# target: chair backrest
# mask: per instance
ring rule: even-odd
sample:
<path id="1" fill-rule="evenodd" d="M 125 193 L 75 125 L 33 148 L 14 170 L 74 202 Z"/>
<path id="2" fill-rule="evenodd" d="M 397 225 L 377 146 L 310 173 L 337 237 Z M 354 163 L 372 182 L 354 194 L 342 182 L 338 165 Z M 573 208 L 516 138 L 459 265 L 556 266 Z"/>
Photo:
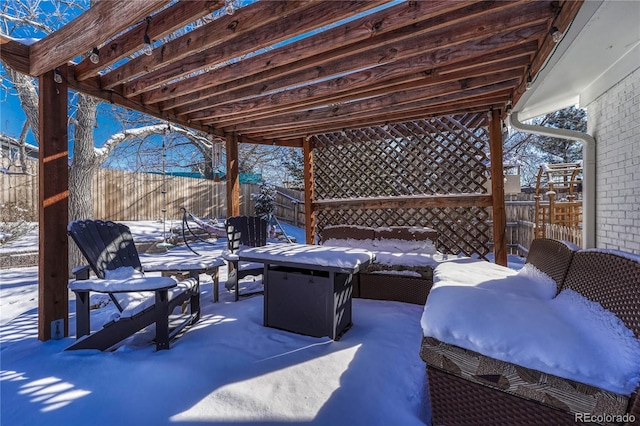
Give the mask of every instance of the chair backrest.
<path id="1" fill-rule="evenodd" d="M 614 250 L 589 249 L 578 251 L 574 256 L 566 276 L 563 289 L 572 289 L 592 301 L 597 302 L 604 308 L 614 314 L 640 339 L 640 261 L 638 256 Z"/>
<path id="2" fill-rule="evenodd" d="M 556 283 L 556 294 L 562 289 L 568 269 L 574 255 L 579 247 L 569 243 L 547 238 L 540 238 L 533 240 L 525 263 L 531 264 L 541 271 L 550 276 Z"/>
<path id="3" fill-rule="evenodd" d="M 237 216 L 226 219 L 226 230 L 228 241 L 228 250 L 234 253 L 242 246 L 257 247 L 266 245 L 267 239 L 267 222 L 259 217 L 251 216 Z"/>
<path id="4" fill-rule="evenodd" d="M 138 254 L 129 228 L 124 225 L 110 221 L 92 220 L 79 220 L 71 222 L 68 226 L 68 233 L 80 250 L 97 276 L 101 278 L 105 277 L 104 270 L 112 270 L 122 267 L 130 266 L 137 270 L 141 271 L 142 269 Z"/>

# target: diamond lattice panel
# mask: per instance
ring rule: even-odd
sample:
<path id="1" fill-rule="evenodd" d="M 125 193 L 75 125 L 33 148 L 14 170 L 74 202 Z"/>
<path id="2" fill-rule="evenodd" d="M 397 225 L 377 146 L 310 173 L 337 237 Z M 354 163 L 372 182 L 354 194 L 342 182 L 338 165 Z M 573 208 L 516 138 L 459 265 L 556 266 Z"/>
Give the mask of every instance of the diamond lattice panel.
<path id="1" fill-rule="evenodd" d="M 318 200 L 423 195 L 486 193 L 485 185 L 489 176 L 488 143 L 485 114 L 469 114 L 458 117 L 442 117 L 313 136 L 314 172 L 314 198 Z M 354 209 L 323 210 L 317 213 L 316 229 L 320 234 L 326 225 L 347 224 L 376 227 L 383 226 L 429 226 L 439 231 L 439 250 L 445 253 L 470 255 L 476 252 L 482 256 L 489 252 L 492 231 L 488 209 L 477 207 L 453 208 L 442 205 L 442 208 Z"/>

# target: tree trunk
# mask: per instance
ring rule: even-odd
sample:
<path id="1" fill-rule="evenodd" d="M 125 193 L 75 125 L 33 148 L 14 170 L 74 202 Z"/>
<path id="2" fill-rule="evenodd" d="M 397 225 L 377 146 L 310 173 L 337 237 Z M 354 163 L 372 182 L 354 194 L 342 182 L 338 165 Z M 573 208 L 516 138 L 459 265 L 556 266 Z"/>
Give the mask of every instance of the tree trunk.
<path id="1" fill-rule="evenodd" d="M 93 219 L 93 202 L 92 179 L 101 162 L 97 157 L 94 147 L 93 130 L 96 124 L 97 100 L 84 95 L 78 95 L 78 99 L 74 135 L 73 159 L 69 172 L 69 220 Z M 86 263 L 83 256 L 74 244 L 69 244 L 69 264 L 72 268 Z"/>

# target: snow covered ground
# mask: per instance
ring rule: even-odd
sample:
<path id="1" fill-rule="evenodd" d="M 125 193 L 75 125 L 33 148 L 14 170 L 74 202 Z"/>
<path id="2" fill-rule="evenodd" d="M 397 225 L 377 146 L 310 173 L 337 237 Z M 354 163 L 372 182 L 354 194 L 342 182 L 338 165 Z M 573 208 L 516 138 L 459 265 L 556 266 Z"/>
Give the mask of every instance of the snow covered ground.
<path id="1" fill-rule="evenodd" d="M 262 295 L 236 301 L 220 286 L 220 302 L 213 304 L 210 281 L 203 274 L 202 319 L 173 343 L 171 350 L 158 352 L 150 341 L 151 333 L 141 333 L 129 339 L 115 351 L 102 353 L 88 350 L 65 352 L 75 337 L 43 342 L 37 341 L 37 267 L 0 270 L 0 352 L 2 364 L 0 375 L 0 422 L 4 425 L 98 425 L 227 424 L 249 423 L 258 424 L 309 423 L 333 425 L 400 425 L 425 424 L 429 411 L 424 402 L 424 364 L 419 357 L 422 305 L 355 299 L 353 303 L 353 326 L 339 341 L 310 337 L 264 327 L 262 323 Z M 131 224 L 133 235 L 157 238 L 157 230 L 152 223 Z M 300 230 L 288 229 L 300 241 L 305 240 Z M 69 326 L 73 336 L 75 319 L 72 313 Z M 74 301 L 70 301 L 70 313 L 75 312 Z M 223 266 L 221 280 L 226 280 L 226 270 Z"/>
<path id="2" fill-rule="evenodd" d="M 155 352 L 151 332 L 140 333 L 124 341 L 116 350 L 104 353 L 88 350 L 64 352 L 75 339 L 75 302 L 70 292 L 70 337 L 44 342 L 37 341 L 37 267 L 0 270 L 0 424 L 5 425 L 123 425 L 203 424 L 262 424 L 307 423 L 327 425 L 417 425 L 429 421 L 429 411 L 423 362 L 419 356 L 422 331 L 420 321 L 424 307 L 407 303 L 353 299 L 353 327 L 338 341 L 300 335 L 263 326 L 263 297 L 258 295 L 233 303 L 233 296 L 225 290 L 226 268 L 221 268 L 220 302 L 213 304 L 211 278 L 202 275 L 201 320 L 173 343 L 169 351 Z M 162 224 L 155 222 L 128 222 L 135 240 L 162 241 Z M 37 233 L 32 233 L 0 250 L 0 255 L 9 251 L 32 251 L 37 249 Z M 113 312 L 113 307 L 108 305 L 92 313 L 92 319 L 107 319 Z M 286 233 L 304 242 L 304 231 L 285 225 Z M 521 268 L 523 260 L 513 256 L 509 263 L 516 269 Z M 261 281 L 245 283 L 245 287 L 260 287 Z M 223 250 L 221 245 L 208 250 Z"/>

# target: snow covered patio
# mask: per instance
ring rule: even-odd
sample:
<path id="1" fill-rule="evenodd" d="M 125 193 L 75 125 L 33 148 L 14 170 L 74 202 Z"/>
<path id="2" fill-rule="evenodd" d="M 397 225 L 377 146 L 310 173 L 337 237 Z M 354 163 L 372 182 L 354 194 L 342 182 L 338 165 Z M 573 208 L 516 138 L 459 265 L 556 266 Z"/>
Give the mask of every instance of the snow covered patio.
<path id="1" fill-rule="evenodd" d="M 2 270 L 0 344 L 2 348 L 2 371 L 1 375 L 2 425 L 110 425 L 217 424 L 254 424 L 413 425 L 424 424 L 428 411 L 423 405 L 424 365 L 419 356 L 421 306 L 403 303 L 353 299 L 353 326 L 339 341 L 309 337 L 265 327 L 262 323 L 262 295 L 235 302 L 221 285 L 220 303 L 212 303 L 210 282 L 202 284 L 202 319 L 173 343 L 171 350 L 156 352 L 147 335 L 135 336 L 114 352 L 84 351 L 63 351 L 74 341 L 74 337 L 40 342 L 37 337 L 37 302 L 24 303 L 25 295 L 37 293 L 37 267 Z M 25 312 L 7 321 L 7 316 L 21 310 Z"/>

